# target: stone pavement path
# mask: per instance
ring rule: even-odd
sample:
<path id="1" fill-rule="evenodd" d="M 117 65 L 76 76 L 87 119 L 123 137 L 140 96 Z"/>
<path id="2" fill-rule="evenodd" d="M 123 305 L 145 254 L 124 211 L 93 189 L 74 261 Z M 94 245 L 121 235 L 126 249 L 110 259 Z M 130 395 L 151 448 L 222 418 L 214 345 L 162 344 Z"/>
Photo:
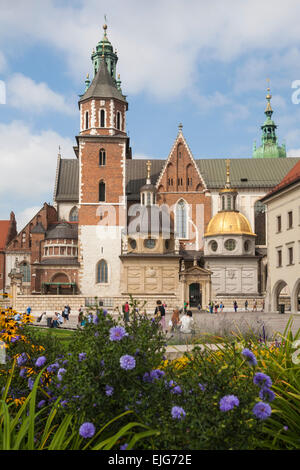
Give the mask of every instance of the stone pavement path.
<path id="1" fill-rule="evenodd" d="M 293 320 L 292 329 L 294 335 L 300 327 L 300 313 L 292 315 L 288 312 L 284 314 L 274 313 L 250 312 L 226 312 L 214 314 L 194 312 L 193 317 L 195 324 L 195 328 L 201 332 L 221 332 L 234 326 L 237 328 L 250 326 L 254 329 L 262 329 L 263 324 L 269 335 L 271 335 L 277 332 L 282 334 L 291 316 Z M 63 324 L 62 328 L 77 329 L 77 313 L 71 313 L 69 321 Z M 46 316 L 43 316 L 41 323 L 35 322 L 35 325 L 46 326 L 47 324 Z M 167 313 L 166 318 L 166 327 L 169 329 L 168 323 L 171 318 L 171 313 Z M 119 316 L 113 313 L 112 316 L 116 318 Z M 34 314 L 35 319 L 40 315 Z"/>

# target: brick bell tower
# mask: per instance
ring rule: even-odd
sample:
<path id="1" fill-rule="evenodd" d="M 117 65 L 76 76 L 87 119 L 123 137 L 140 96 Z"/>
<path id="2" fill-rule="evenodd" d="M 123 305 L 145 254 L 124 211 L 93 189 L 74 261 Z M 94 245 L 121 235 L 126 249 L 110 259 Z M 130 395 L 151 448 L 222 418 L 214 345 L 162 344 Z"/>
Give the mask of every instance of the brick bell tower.
<path id="1" fill-rule="evenodd" d="M 94 77 L 91 83 L 87 75 L 85 93 L 80 96 L 79 104 L 80 114 L 80 133 L 77 137 L 79 165 L 79 259 L 81 266 L 79 276 L 79 287 L 82 294 L 92 297 L 96 296 L 100 298 L 111 297 L 118 295 L 120 276 L 121 233 L 126 224 L 126 212 L 125 181 L 126 159 L 131 159 L 131 150 L 126 130 L 126 112 L 128 108 L 126 97 L 122 94 L 120 77 L 116 78 L 116 68 L 118 57 L 107 37 L 107 26 L 103 25 L 104 34 L 103 38 L 97 45 L 91 56 L 93 67 Z"/>

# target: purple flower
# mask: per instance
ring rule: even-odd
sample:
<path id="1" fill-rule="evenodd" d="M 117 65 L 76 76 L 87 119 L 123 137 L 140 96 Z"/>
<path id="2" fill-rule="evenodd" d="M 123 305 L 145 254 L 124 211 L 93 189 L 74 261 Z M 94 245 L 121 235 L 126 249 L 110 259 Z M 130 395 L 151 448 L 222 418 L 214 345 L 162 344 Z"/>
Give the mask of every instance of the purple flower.
<path id="1" fill-rule="evenodd" d="M 47 371 L 51 373 L 55 371 L 55 369 L 58 369 L 59 368 L 59 364 L 57 362 L 52 364 L 51 364 L 47 367 Z"/>
<path id="2" fill-rule="evenodd" d="M 63 377 L 63 374 L 65 374 L 66 370 L 67 369 L 61 368 L 58 370 L 58 372 L 57 376 L 59 381 L 61 381 Z"/>
<path id="3" fill-rule="evenodd" d="M 85 423 L 83 423 L 80 428 L 79 431 L 80 436 L 84 438 L 90 438 L 94 436 L 95 432 L 95 427 L 93 423 L 87 422 Z"/>
<path id="4" fill-rule="evenodd" d="M 35 364 L 37 367 L 41 367 L 45 364 L 46 360 L 47 360 L 45 356 L 41 356 L 36 360 Z"/>
<path id="5" fill-rule="evenodd" d="M 110 340 L 113 341 L 119 341 L 123 339 L 124 337 L 128 335 L 126 332 L 126 331 L 122 326 L 118 326 L 110 329 L 109 334 L 110 332 Z"/>
<path id="6" fill-rule="evenodd" d="M 259 393 L 259 397 L 264 401 L 272 402 L 275 398 L 275 394 L 273 391 L 266 387 L 262 387 Z"/>
<path id="7" fill-rule="evenodd" d="M 79 362 L 80 362 L 86 359 L 86 353 L 79 353 L 78 358 Z"/>
<path id="8" fill-rule="evenodd" d="M 19 376 L 23 378 L 24 378 L 25 375 L 27 375 L 27 370 L 24 368 L 20 370 Z"/>
<path id="9" fill-rule="evenodd" d="M 60 402 L 60 403 L 62 407 L 66 407 L 67 406 L 68 400 L 64 400 Z"/>
<path id="10" fill-rule="evenodd" d="M 96 314 L 94 318 L 93 316 L 93 322 L 96 326 L 99 322 L 99 318 L 97 314 Z"/>
<path id="11" fill-rule="evenodd" d="M 256 373 L 253 379 L 254 384 L 259 386 L 262 387 L 270 388 L 272 385 L 272 381 L 270 377 L 263 373 L 259 372 L 257 373 Z"/>
<path id="12" fill-rule="evenodd" d="M 284 426 L 283 429 L 284 431 L 288 431 L 288 426 Z"/>
<path id="13" fill-rule="evenodd" d="M 180 419 L 180 420 L 185 418 L 186 414 L 183 408 L 178 406 L 174 406 L 173 408 L 172 406 L 171 414 L 173 419 Z"/>
<path id="14" fill-rule="evenodd" d="M 202 392 L 203 391 L 204 392 L 206 388 L 206 384 L 202 385 L 204 384 L 198 383 L 198 385 Z"/>
<path id="15" fill-rule="evenodd" d="M 146 372 L 143 376 L 143 381 L 147 383 L 152 383 L 154 379 L 152 378 L 148 372 Z"/>
<path id="16" fill-rule="evenodd" d="M 150 372 L 150 377 L 153 379 L 159 379 L 165 375 L 165 372 L 159 369 L 155 369 Z"/>
<path id="17" fill-rule="evenodd" d="M 239 400 L 236 396 L 232 395 L 226 395 L 221 399 L 219 403 L 221 412 L 224 412 L 232 410 L 234 407 L 235 406 L 239 407 Z"/>
<path id="18" fill-rule="evenodd" d="M 120 450 L 126 450 L 128 446 L 128 443 L 126 443 L 120 446 Z"/>
<path id="19" fill-rule="evenodd" d="M 258 402 L 254 407 L 252 411 L 253 413 L 258 419 L 263 420 L 268 418 L 271 414 L 271 408 L 269 404 L 261 402 Z"/>
<path id="20" fill-rule="evenodd" d="M 17 362 L 18 366 L 21 366 L 26 363 L 27 359 L 27 357 L 26 353 L 22 353 L 19 357 L 18 355 Z"/>
<path id="21" fill-rule="evenodd" d="M 126 370 L 130 370 L 135 368 L 136 364 L 136 362 L 133 356 L 127 355 L 123 355 L 120 359 L 120 365 L 122 369 Z"/>
<path id="22" fill-rule="evenodd" d="M 105 308 L 103 311 L 104 318 L 105 316 L 106 318 L 106 316 L 108 312 Z"/>
<path id="23" fill-rule="evenodd" d="M 242 351 L 242 355 L 245 357 L 249 364 L 250 365 L 254 366 L 258 364 L 257 363 L 256 357 L 253 352 L 246 348 Z"/>
<path id="24" fill-rule="evenodd" d="M 114 388 L 112 386 L 106 385 L 105 388 L 105 392 L 107 396 L 112 396 L 114 392 Z"/>
<path id="25" fill-rule="evenodd" d="M 95 332 L 94 336 L 97 337 L 99 336 L 99 332 L 97 332 L 99 331 Z"/>
<path id="26" fill-rule="evenodd" d="M 34 385 L 34 380 L 33 378 L 29 378 L 28 381 L 28 386 L 30 390 L 32 390 Z"/>
<path id="27" fill-rule="evenodd" d="M 182 392 L 182 391 L 181 387 L 177 385 L 176 387 L 175 385 L 175 387 L 171 389 L 171 393 L 174 394 L 181 394 Z"/>
<path id="28" fill-rule="evenodd" d="M 37 406 L 38 408 L 42 408 L 46 403 L 46 401 L 45 400 L 41 400 L 38 404 Z"/>

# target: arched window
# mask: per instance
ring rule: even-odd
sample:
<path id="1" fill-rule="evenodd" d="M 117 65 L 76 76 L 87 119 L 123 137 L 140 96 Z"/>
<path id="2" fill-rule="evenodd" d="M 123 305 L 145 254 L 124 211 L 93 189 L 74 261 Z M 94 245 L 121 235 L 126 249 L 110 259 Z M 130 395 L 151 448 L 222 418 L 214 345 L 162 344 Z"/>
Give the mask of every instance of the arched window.
<path id="1" fill-rule="evenodd" d="M 24 262 L 23 262 L 20 267 L 20 269 L 23 274 L 22 282 L 23 282 L 27 283 L 31 281 L 30 269 L 30 265 L 28 263 Z"/>
<path id="2" fill-rule="evenodd" d="M 78 220 L 78 206 L 77 208 L 76 206 L 72 208 L 69 215 L 69 221 L 72 222 L 77 222 Z"/>
<path id="3" fill-rule="evenodd" d="M 96 279 L 97 283 L 108 283 L 108 268 L 107 263 L 105 260 L 101 260 L 97 265 L 97 277 Z"/>
<path id="4" fill-rule="evenodd" d="M 100 111 L 100 127 L 104 128 L 105 126 L 105 111 L 106 110 L 102 109 Z"/>
<path id="5" fill-rule="evenodd" d="M 257 236 L 255 241 L 256 245 L 265 245 L 266 243 L 266 207 L 261 201 L 257 201 L 254 206 L 254 231 Z"/>
<path id="6" fill-rule="evenodd" d="M 176 236 L 179 238 L 187 238 L 187 210 L 186 203 L 182 200 L 177 203 L 176 208 Z"/>
<path id="7" fill-rule="evenodd" d="M 88 111 L 86 111 L 85 116 L 85 129 L 88 129 L 89 127 L 89 115 Z"/>
<path id="8" fill-rule="evenodd" d="M 116 126 L 119 131 L 121 128 L 121 115 L 119 111 L 117 113 L 117 122 Z"/>
<path id="9" fill-rule="evenodd" d="M 101 148 L 103 149 L 100 149 L 99 154 L 99 166 L 105 166 L 106 164 L 106 153 L 105 149 Z"/>
<path id="10" fill-rule="evenodd" d="M 102 180 L 99 184 L 99 202 L 105 202 L 105 184 Z"/>

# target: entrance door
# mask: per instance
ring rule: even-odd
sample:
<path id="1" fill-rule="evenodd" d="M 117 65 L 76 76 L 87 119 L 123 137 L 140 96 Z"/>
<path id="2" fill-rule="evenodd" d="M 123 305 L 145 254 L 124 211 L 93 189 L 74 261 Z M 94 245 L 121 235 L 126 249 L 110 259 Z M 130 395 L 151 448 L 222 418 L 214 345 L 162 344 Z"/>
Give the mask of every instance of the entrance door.
<path id="1" fill-rule="evenodd" d="M 194 283 L 189 285 L 189 301 L 190 307 L 196 307 L 200 304 L 202 307 L 202 297 L 201 293 L 200 284 L 198 283 Z"/>

